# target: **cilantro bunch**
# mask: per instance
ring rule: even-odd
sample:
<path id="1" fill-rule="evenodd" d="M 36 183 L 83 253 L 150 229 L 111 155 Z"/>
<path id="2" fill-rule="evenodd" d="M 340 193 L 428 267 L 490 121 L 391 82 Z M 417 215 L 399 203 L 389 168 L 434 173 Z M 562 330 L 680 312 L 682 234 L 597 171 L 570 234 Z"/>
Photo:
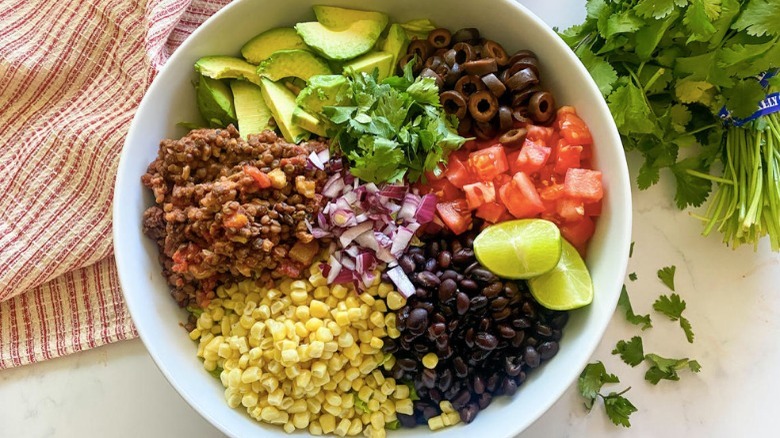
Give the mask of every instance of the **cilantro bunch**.
<path id="1" fill-rule="evenodd" d="M 406 177 L 409 182 L 417 182 L 427 171 L 434 171 L 440 163 L 445 162 L 449 152 L 460 147 L 467 140 L 456 133 L 457 120 L 444 112 L 439 103 L 439 91 L 433 79 L 421 77 L 414 79 L 410 62 L 401 77 L 393 76 L 378 83 L 375 76 L 359 72 L 349 75 L 353 105 L 325 107 L 323 113 L 336 127 L 332 140 L 349 160 L 352 174 L 365 181 L 377 183 L 386 182 L 399 182 Z"/>
<path id="2" fill-rule="evenodd" d="M 780 5 L 777 0 L 587 0 L 587 20 L 560 33 L 588 69 L 606 99 L 622 138 L 625 150 L 639 152 L 644 159 L 637 176 L 638 187 L 645 190 L 659 181 L 661 169 L 668 169 L 676 180 L 675 203 L 680 208 L 702 205 L 708 198 L 713 181 L 723 184 L 726 180 L 708 175 L 713 163 L 721 159 L 726 145 L 726 130 L 718 114 L 724 106 L 736 117 L 743 118 L 753 113 L 766 93 L 756 76 L 780 65 Z"/>

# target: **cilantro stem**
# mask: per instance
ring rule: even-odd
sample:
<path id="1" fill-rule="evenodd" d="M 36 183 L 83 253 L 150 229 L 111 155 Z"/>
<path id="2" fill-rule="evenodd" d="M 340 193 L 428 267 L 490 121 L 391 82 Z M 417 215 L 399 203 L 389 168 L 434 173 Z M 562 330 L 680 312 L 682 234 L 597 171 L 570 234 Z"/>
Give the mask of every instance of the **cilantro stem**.
<path id="1" fill-rule="evenodd" d="M 694 176 L 723 184 L 727 184 L 734 185 L 734 182 L 730 180 L 724 178 L 718 177 L 708 174 L 691 169 L 686 169 L 686 172 L 691 175 Z"/>
<path id="2" fill-rule="evenodd" d="M 718 125 L 716 124 L 711 124 L 696 129 L 685 133 L 687 134 L 685 135 L 694 135 L 707 130 L 718 127 Z"/>
<path id="3" fill-rule="evenodd" d="M 662 67 L 660 67 L 651 77 L 643 88 L 643 92 L 647 94 L 647 90 L 654 84 L 654 82 L 664 74 L 666 70 Z M 644 64 L 643 62 L 642 67 Z"/>

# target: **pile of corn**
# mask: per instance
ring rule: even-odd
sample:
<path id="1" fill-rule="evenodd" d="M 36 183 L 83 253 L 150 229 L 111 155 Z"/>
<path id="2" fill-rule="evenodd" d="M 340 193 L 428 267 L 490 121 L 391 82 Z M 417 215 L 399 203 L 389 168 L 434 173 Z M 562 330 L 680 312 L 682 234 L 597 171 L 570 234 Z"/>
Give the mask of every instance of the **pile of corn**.
<path id="1" fill-rule="evenodd" d="M 351 285 L 329 285 L 316 265 L 311 267 L 309 280 L 284 280 L 277 283 L 275 288 L 266 290 L 249 281 L 217 289 L 217 296 L 198 318 L 196 327 L 190 334 L 191 339 L 199 340 L 198 353 L 208 371 L 222 370 L 219 375 L 225 390 L 225 398 L 231 407 L 243 406 L 252 417 L 260 421 L 282 426 L 287 433 L 303 428 L 315 435 L 331 433 L 341 436 L 362 434 L 368 437 L 385 437 L 385 429 L 398 427 L 396 413 L 413 414 L 409 388 L 383 376 L 380 366 L 390 370 L 396 358 L 382 353 L 383 337 L 397 338 L 400 334 L 395 326 L 395 315 L 389 312 L 384 300 L 393 289 L 392 285 L 378 282 L 359 295 Z"/>

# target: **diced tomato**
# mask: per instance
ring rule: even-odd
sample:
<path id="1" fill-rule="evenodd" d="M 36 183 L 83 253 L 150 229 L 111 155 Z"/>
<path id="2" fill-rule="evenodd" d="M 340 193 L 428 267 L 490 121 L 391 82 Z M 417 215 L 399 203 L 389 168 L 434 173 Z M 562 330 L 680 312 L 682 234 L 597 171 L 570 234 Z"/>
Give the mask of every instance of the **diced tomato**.
<path id="1" fill-rule="evenodd" d="M 476 212 L 476 216 L 483 219 L 488 222 L 493 223 L 497 223 L 507 214 L 507 210 L 502 204 L 495 202 L 490 202 L 481 205 Z M 511 219 L 511 215 L 509 218 Z"/>
<path id="2" fill-rule="evenodd" d="M 496 197 L 495 188 L 492 181 L 482 182 L 464 185 L 463 189 L 466 194 L 466 198 L 470 209 L 473 210 L 486 203 L 494 202 Z"/>
<path id="3" fill-rule="evenodd" d="M 514 175 L 511 183 L 503 186 L 499 191 L 500 196 L 502 201 L 510 213 L 517 218 L 528 218 L 533 217 L 544 211 L 544 206 L 533 182 L 526 174 L 519 172 Z"/>
<path id="4" fill-rule="evenodd" d="M 554 133 L 554 129 L 551 127 L 546 127 L 535 125 L 526 125 L 527 132 L 526 139 L 539 143 L 545 146 L 550 146 L 552 137 Z"/>
<path id="5" fill-rule="evenodd" d="M 581 164 L 580 161 L 582 149 L 582 146 L 576 145 L 577 146 L 569 145 L 561 145 L 558 150 L 556 156 L 554 171 L 560 174 L 565 174 L 568 169 L 573 168 L 579 168 Z"/>
<path id="6" fill-rule="evenodd" d="M 442 179 L 430 181 L 427 185 L 423 186 L 426 190 L 421 190 L 421 194 L 433 193 L 437 196 L 438 200 L 446 202 L 462 198 L 463 195 L 460 189 L 455 186 L 446 178 L 442 178 Z"/>
<path id="7" fill-rule="evenodd" d="M 553 184 L 539 190 L 540 196 L 543 200 L 552 201 L 556 201 L 564 196 L 564 188 L 563 184 Z"/>
<path id="8" fill-rule="evenodd" d="M 456 156 L 451 156 L 448 162 L 447 169 L 444 174 L 444 175 L 455 187 L 462 188 L 463 186 L 477 181 L 476 177 L 467 166 L 466 159 L 461 159 Z"/>
<path id="9" fill-rule="evenodd" d="M 294 261 L 284 260 L 276 267 L 275 271 L 285 277 L 298 278 L 302 275 L 303 267 Z"/>
<path id="10" fill-rule="evenodd" d="M 559 130 L 560 128 L 560 124 L 559 126 L 558 122 L 563 115 L 568 114 L 572 114 L 576 115 L 576 109 L 572 106 L 568 105 L 564 105 L 564 106 L 559 107 L 556 113 L 556 125 Z"/>
<path id="11" fill-rule="evenodd" d="M 564 183 L 564 191 L 567 196 L 575 198 L 580 198 L 585 202 L 593 202 L 598 201 L 603 197 L 602 176 L 601 172 L 593 170 L 576 168 L 569 168 L 566 173 Z"/>
<path id="12" fill-rule="evenodd" d="M 503 147 L 499 145 L 495 145 L 484 149 L 473 152 L 469 155 L 469 165 L 471 169 L 480 181 L 490 181 L 498 175 L 505 172 L 509 169 L 507 158 Z"/>
<path id="13" fill-rule="evenodd" d="M 239 229 L 245 227 L 249 222 L 248 218 L 245 214 L 238 212 L 226 217 L 223 221 L 224 226 L 228 228 L 235 229 Z"/>
<path id="14" fill-rule="evenodd" d="M 174 253 L 172 257 L 173 262 L 172 271 L 180 273 L 188 272 L 189 267 L 189 262 L 191 261 L 196 264 L 201 262 L 198 256 L 200 251 L 199 247 L 193 243 L 188 243 L 190 244 L 180 246 Z"/>
<path id="15" fill-rule="evenodd" d="M 546 163 L 551 153 L 551 148 L 530 140 L 525 140 L 521 149 L 509 154 L 508 158 L 511 171 L 514 173 L 523 172 L 529 175 L 539 171 Z"/>
<path id="16" fill-rule="evenodd" d="M 472 216 L 465 199 L 459 199 L 448 202 L 438 202 L 436 208 L 439 215 L 442 220 L 453 233 L 457 235 L 466 231 L 472 223 Z"/>
<path id="17" fill-rule="evenodd" d="M 589 145 L 593 142 L 591 134 L 585 122 L 575 114 L 566 112 L 568 113 L 560 114 L 556 120 L 556 124 L 559 128 L 560 134 L 566 139 L 569 144 L 584 145 Z"/>
<path id="18" fill-rule="evenodd" d="M 585 256 L 588 241 L 592 236 L 595 230 L 595 223 L 587 216 L 576 222 L 568 222 L 560 225 L 561 235 L 574 246 L 583 257 Z"/>
<path id="19" fill-rule="evenodd" d="M 593 217 L 601 215 L 602 207 L 602 200 L 599 201 L 587 203 L 584 205 L 585 209 L 585 215 Z"/>
<path id="20" fill-rule="evenodd" d="M 271 182 L 269 177 L 263 172 L 255 166 L 248 165 L 244 165 L 243 168 L 244 172 L 255 180 L 260 188 L 263 189 L 267 188 L 271 186 Z"/>
<path id="21" fill-rule="evenodd" d="M 557 213 L 566 221 L 577 221 L 582 219 L 585 214 L 585 209 L 582 199 L 565 197 L 557 200 Z"/>

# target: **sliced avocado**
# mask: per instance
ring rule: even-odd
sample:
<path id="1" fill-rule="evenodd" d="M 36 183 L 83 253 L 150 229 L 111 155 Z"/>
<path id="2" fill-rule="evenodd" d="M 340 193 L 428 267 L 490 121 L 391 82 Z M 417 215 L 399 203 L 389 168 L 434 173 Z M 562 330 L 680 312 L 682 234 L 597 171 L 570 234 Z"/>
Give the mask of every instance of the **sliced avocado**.
<path id="1" fill-rule="evenodd" d="M 269 128 L 269 121 L 272 116 L 271 112 L 264 99 L 260 87 L 249 82 L 238 80 L 233 80 L 230 84 L 234 99 L 235 110 L 238 122 L 238 128 L 242 138 L 246 139 L 251 134 L 257 134 Z"/>
<path id="2" fill-rule="evenodd" d="M 307 50 L 308 48 L 302 39 L 292 27 L 286 27 L 284 28 L 277 28 L 266 31 L 256 36 L 247 42 L 241 49 L 242 56 L 249 62 L 253 64 L 258 64 L 269 57 L 275 52 L 281 50 L 290 50 L 294 49 Z"/>
<path id="3" fill-rule="evenodd" d="M 260 85 L 260 78 L 257 73 L 255 66 L 239 58 L 227 56 L 207 56 L 199 59 L 195 64 L 195 70 L 213 79 L 242 79 L 247 80 L 257 85 Z"/>
<path id="4" fill-rule="evenodd" d="M 410 39 L 426 39 L 429 33 L 438 27 L 429 19 L 425 18 L 419 19 L 411 20 L 405 23 L 401 24 L 401 26 L 405 31 Z"/>
<path id="5" fill-rule="evenodd" d="M 295 27 L 298 33 L 309 46 L 325 57 L 332 60 L 346 60 L 354 58 L 371 50 L 384 28 L 383 24 L 373 20 L 361 20 L 353 22 L 349 27 L 342 30 L 333 30 L 318 22 L 310 22 L 298 23 Z"/>
<path id="6" fill-rule="evenodd" d="M 409 40 L 403 28 L 400 24 L 394 23 L 389 27 L 387 36 L 381 49 L 382 51 L 390 53 L 393 55 L 392 67 L 391 72 L 394 72 L 399 60 L 406 52 L 409 44 Z"/>
<path id="7" fill-rule="evenodd" d="M 374 21 L 381 25 L 381 31 L 385 28 L 388 22 L 388 17 L 386 14 L 379 12 L 348 9 L 331 6 L 319 5 L 314 5 L 313 9 L 318 22 L 327 27 L 333 30 L 344 30 L 350 27 L 354 22 L 364 20 Z"/>
<path id="8" fill-rule="evenodd" d="M 318 75 L 311 77 L 307 85 L 298 95 L 296 99 L 296 104 L 311 114 L 321 114 L 324 106 L 339 106 L 348 105 L 352 99 L 350 82 L 343 76 L 339 75 Z"/>
<path id="9" fill-rule="evenodd" d="M 258 66 L 257 71 L 259 75 L 274 81 L 287 77 L 296 77 L 306 81 L 313 75 L 326 75 L 332 73 L 326 61 L 320 57 L 306 50 L 292 49 L 294 50 L 280 50 L 275 52 Z"/>
<path id="10" fill-rule="evenodd" d="M 297 143 L 308 137 L 308 132 L 292 122 L 292 113 L 296 107 L 295 100 L 295 95 L 283 85 L 274 82 L 266 78 L 261 78 L 261 87 L 263 98 L 273 114 L 274 118 L 284 137 L 288 142 Z"/>
<path id="11" fill-rule="evenodd" d="M 225 127 L 230 124 L 236 122 L 236 113 L 233 100 L 233 96 L 229 87 L 223 82 L 200 75 L 199 80 L 195 85 L 196 89 L 196 97 L 199 111 L 201 115 L 211 127 Z"/>
<path id="12" fill-rule="evenodd" d="M 361 56 L 349 62 L 344 65 L 344 72 L 351 70 L 358 72 L 364 72 L 368 74 L 373 74 L 374 70 L 378 70 L 378 81 L 380 81 L 389 76 L 390 76 L 393 70 L 393 57 L 392 53 L 380 51 L 378 52 L 371 52 Z"/>
<path id="13" fill-rule="evenodd" d="M 292 114 L 292 122 L 300 127 L 321 137 L 327 137 L 327 124 L 301 108 L 296 106 Z"/>

